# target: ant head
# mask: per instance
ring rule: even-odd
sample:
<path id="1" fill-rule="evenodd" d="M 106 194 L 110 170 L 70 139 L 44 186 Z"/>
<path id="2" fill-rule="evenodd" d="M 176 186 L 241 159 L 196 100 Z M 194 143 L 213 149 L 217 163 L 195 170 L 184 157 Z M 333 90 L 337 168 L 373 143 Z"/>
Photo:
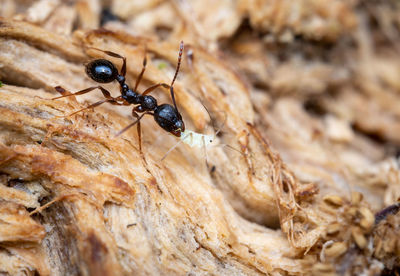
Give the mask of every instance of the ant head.
<path id="1" fill-rule="evenodd" d="M 170 133 L 180 138 L 181 134 L 181 133 L 185 131 L 185 126 L 182 117 L 178 111 L 172 106 L 168 104 L 162 104 L 157 107 L 154 112 L 154 118 L 157 123 L 165 130 Z"/>
<path id="2" fill-rule="evenodd" d="M 181 135 L 181 133 L 185 131 L 185 126 L 183 121 L 179 113 L 180 120 L 179 118 L 174 124 L 174 130 L 170 132 L 175 136 L 180 137 Z"/>
<path id="3" fill-rule="evenodd" d="M 111 82 L 116 79 L 118 75 L 118 71 L 117 69 L 112 62 L 109 61 L 104 59 L 98 59 L 90 62 L 86 65 L 86 71 L 87 75 L 95 81 L 101 83 L 107 83 Z"/>

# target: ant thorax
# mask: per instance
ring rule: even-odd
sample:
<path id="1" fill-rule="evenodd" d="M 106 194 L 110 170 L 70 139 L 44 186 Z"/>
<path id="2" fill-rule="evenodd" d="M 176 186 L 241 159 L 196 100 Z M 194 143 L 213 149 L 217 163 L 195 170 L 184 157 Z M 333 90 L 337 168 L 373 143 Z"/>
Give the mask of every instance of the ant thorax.
<path id="1" fill-rule="evenodd" d="M 207 146 L 213 143 L 215 136 L 213 135 L 207 135 L 199 133 L 189 130 L 185 130 L 185 131 L 181 133 L 181 138 L 180 136 L 181 141 L 190 146 L 191 147 L 200 147 Z"/>

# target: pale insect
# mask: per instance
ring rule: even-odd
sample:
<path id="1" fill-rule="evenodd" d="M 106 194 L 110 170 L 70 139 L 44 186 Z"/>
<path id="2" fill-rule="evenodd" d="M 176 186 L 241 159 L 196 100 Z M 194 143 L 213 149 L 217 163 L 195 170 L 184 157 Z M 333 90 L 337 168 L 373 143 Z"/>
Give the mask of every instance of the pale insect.
<path id="1" fill-rule="evenodd" d="M 213 143 L 213 141 L 215 137 L 215 135 L 208 135 L 194 132 L 194 131 L 189 130 L 185 130 L 182 134 L 180 138 L 182 142 L 190 146 L 191 147 L 198 147 L 207 146 Z"/>
<path id="2" fill-rule="evenodd" d="M 206 150 L 207 146 L 212 145 L 215 139 L 223 127 L 226 121 L 226 115 L 223 123 L 215 133 L 216 134 L 210 135 L 198 133 L 195 132 L 190 130 L 186 130 L 183 132 L 181 132 L 180 141 L 167 151 L 165 155 L 162 157 L 161 161 L 165 159 L 171 151 L 172 151 L 183 142 L 193 148 L 198 148 L 203 147 L 206 157 L 206 163 L 208 167 L 207 156 L 207 152 Z M 211 116 L 209 112 L 206 107 L 206 109 L 207 113 Z M 213 126 L 215 130 L 214 124 L 213 122 Z M 224 146 L 227 146 L 231 148 L 231 147 L 227 145 Z"/>
<path id="3" fill-rule="evenodd" d="M 180 141 L 167 151 L 165 155 L 162 157 L 161 161 L 165 159 L 171 151 L 172 151 L 183 142 L 193 148 L 197 147 L 198 148 L 203 147 L 204 150 L 206 155 L 206 164 L 207 162 L 207 156 L 206 147 L 212 144 L 213 144 L 215 138 L 220 131 L 220 129 L 213 135 L 208 135 L 194 132 L 194 131 L 189 130 L 185 130 L 185 131 L 181 133 Z"/>

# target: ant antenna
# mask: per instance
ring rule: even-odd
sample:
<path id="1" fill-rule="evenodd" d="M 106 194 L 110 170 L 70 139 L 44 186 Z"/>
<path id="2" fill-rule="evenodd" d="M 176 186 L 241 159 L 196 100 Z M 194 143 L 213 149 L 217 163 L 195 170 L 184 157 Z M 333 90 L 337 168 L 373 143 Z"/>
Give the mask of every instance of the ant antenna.
<path id="1" fill-rule="evenodd" d="M 176 69 L 175 74 L 172 81 L 170 86 L 174 86 L 173 85 L 176 79 L 180 68 L 183 51 L 184 47 L 184 44 L 182 40 L 180 43 L 180 48 L 179 52 L 178 61 Z"/>
<path id="2" fill-rule="evenodd" d="M 176 79 L 180 68 L 181 62 L 184 46 L 184 44 L 182 40 L 180 43 L 180 48 L 179 52 L 178 61 L 175 73 L 172 81 L 170 87 L 170 92 L 173 103 L 176 110 L 179 113 L 176 103 L 173 89 L 173 85 Z"/>

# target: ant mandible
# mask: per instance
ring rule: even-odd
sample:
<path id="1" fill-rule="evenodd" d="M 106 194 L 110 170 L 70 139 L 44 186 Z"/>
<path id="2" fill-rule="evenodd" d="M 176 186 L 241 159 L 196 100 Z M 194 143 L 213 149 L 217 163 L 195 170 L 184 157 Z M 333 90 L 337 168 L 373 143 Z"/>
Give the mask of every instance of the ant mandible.
<path id="1" fill-rule="evenodd" d="M 120 73 L 113 63 L 105 59 L 97 59 L 90 62 L 86 65 L 86 73 L 90 78 L 99 83 L 109 83 L 117 79 L 120 86 L 121 95 L 117 97 L 112 97 L 109 91 L 99 85 L 87 88 L 74 93 L 70 93 L 60 86 L 54 88 L 63 95 L 52 99 L 57 99 L 70 96 L 86 94 L 96 89 L 100 90 L 106 99 L 92 104 L 68 115 L 69 116 L 73 115 L 87 109 L 94 108 L 106 102 L 116 105 L 136 105 L 132 110 L 132 115 L 136 117 L 136 121 L 119 131 L 116 136 L 120 135 L 131 127 L 137 124 L 137 128 L 139 143 L 139 150 L 142 151 L 141 144 L 141 130 L 140 121 L 144 115 L 152 115 L 159 126 L 168 132 L 178 137 L 185 131 L 185 126 L 176 104 L 174 94 L 173 85 L 177 77 L 179 71 L 184 45 L 181 40 L 177 66 L 171 85 L 160 83 L 154 85 L 146 89 L 142 94 L 138 93 L 137 89 L 145 71 L 147 62 L 146 53 L 143 62 L 143 66 L 141 71 L 137 78 L 135 86 L 132 91 L 125 82 L 126 68 L 126 58 L 116 53 L 91 47 L 90 49 L 98 50 L 109 56 L 122 59 L 123 63 Z M 167 104 L 158 105 L 156 100 L 153 96 L 147 95 L 160 86 L 169 89 L 174 106 Z M 139 117 L 139 113 L 143 113 Z"/>

